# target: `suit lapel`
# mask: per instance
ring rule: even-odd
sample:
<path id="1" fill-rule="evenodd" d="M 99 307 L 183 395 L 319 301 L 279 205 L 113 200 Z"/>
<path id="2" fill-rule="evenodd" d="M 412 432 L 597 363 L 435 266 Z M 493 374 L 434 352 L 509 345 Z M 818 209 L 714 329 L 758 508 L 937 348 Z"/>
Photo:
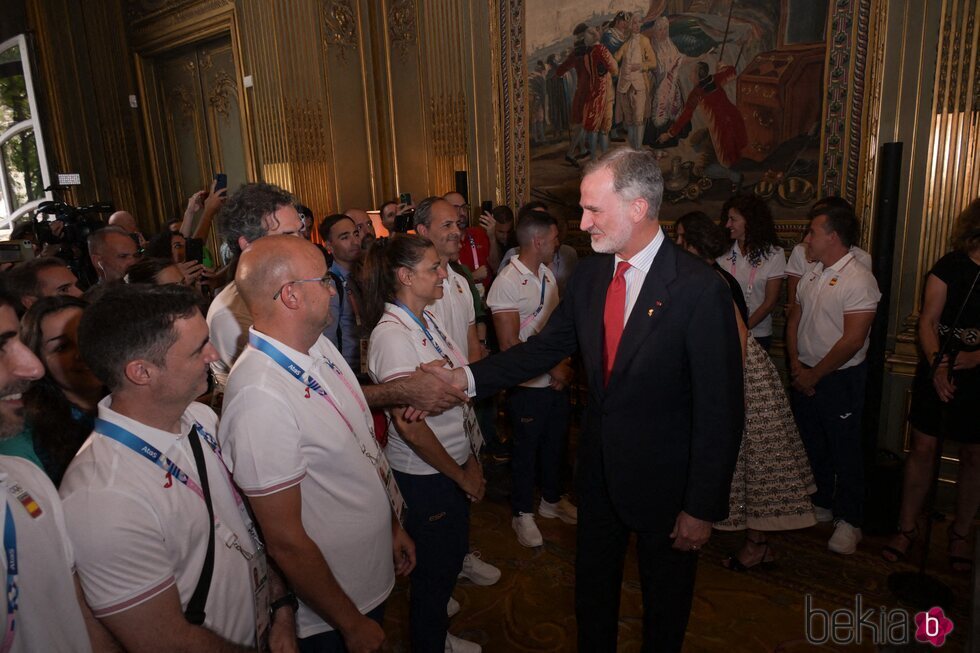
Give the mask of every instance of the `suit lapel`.
<path id="1" fill-rule="evenodd" d="M 597 266 L 598 273 L 592 281 L 592 286 L 588 291 L 589 300 L 587 304 L 587 312 L 584 322 L 586 326 L 584 333 L 583 351 L 596 352 L 598 364 L 588 369 L 590 376 L 589 381 L 590 387 L 603 389 L 603 374 L 604 326 L 603 319 L 606 295 L 613 275 L 614 261 L 614 255 L 605 255 L 606 261 L 601 265 Z"/>
<path id="2" fill-rule="evenodd" d="M 632 311 L 628 319 L 617 353 L 609 382 L 620 373 L 635 356 L 640 346 L 656 328 L 671 304 L 668 286 L 676 276 L 676 247 L 669 239 L 665 239 L 651 265 Z"/>

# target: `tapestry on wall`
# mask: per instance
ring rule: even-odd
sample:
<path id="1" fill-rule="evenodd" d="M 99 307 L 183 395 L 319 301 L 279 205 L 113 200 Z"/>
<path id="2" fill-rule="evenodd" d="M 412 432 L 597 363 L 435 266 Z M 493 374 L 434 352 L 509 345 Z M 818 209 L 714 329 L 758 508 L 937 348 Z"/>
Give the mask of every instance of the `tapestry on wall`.
<path id="1" fill-rule="evenodd" d="M 860 143 L 851 143 L 860 131 L 866 37 L 865 3 L 822 0 L 568 0 L 557 4 L 548 0 L 512 0 L 501 4 L 503 106 L 517 110 L 504 125 L 505 170 L 510 198 L 543 200 L 566 218 L 575 219 L 581 167 L 610 148 L 625 145 L 652 151 L 659 160 L 665 181 L 663 219 L 670 220 L 695 209 L 718 217 L 722 203 L 734 192 L 753 192 L 769 201 L 777 220 L 799 222 L 817 197 L 831 193 L 853 198 Z"/>

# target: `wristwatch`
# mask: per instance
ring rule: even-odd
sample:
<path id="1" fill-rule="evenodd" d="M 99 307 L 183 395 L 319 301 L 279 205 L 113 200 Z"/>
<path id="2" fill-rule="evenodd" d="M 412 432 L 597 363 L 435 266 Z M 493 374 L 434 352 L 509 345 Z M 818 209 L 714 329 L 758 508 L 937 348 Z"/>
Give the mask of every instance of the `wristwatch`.
<path id="1" fill-rule="evenodd" d="M 298 611 L 298 600 L 294 593 L 289 592 L 271 603 L 269 609 L 270 618 L 274 618 L 275 613 L 280 609 L 284 607 L 291 607 L 294 613 Z"/>

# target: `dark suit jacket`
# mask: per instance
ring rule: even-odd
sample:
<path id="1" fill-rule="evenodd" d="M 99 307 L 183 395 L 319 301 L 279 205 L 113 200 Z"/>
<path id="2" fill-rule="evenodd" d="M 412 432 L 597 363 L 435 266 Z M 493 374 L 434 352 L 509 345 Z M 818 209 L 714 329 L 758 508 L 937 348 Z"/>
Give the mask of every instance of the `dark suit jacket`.
<path id="1" fill-rule="evenodd" d="M 490 394 L 543 373 L 574 352 L 581 352 L 590 390 L 579 451 L 579 493 L 606 492 L 618 517 L 634 531 L 669 529 L 681 509 L 700 520 L 719 521 L 727 517 L 731 479 L 740 444 L 744 417 L 742 360 L 731 294 L 723 279 L 710 267 L 667 240 L 663 243 L 652 264 L 623 333 L 608 385 L 603 384 L 603 314 L 607 289 L 613 275 L 613 255 L 593 255 L 582 260 L 569 282 L 566 294 L 541 333 L 522 344 L 471 366 L 479 396 Z"/>

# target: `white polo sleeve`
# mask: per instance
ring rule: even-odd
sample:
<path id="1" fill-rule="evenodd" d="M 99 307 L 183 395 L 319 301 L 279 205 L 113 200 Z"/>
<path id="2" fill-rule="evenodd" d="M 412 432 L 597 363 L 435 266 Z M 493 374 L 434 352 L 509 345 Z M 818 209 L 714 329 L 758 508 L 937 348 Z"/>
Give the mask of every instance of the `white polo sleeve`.
<path id="1" fill-rule="evenodd" d="M 385 319 L 372 332 L 369 344 L 368 357 L 368 367 L 370 375 L 379 384 L 395 378 L 413 373 L 421 362 L 413 340 L 415 336 L 399 323 Z M 432 344 L 428 342 L 427 347 L 431 350 L 431 360 L 436 360 L 440 358 Z"/>
<path id="2" fill-rule="evenodd" d="M 807 264 L 805 253 L 805 246 L 802 244 L 798 244 L 793 249 L 784 270 L 786 275 L 798 278 L 802 277 L 806 270 Z"/>
<path id="3" fill-rule="evenodd" d="M 514 282 L 510 273 L 511 267 L 503 271 L 493 282 L 487 297 L 487 306 L 493 312 L 520 312 L 520 303 L 521 299 L 519 288 Z"/>
<path id="4" fill-rule="evenodd" d="M 275 493 L 299 483 L 307 473 L 306 462 L 301 453 L 301 429 L 288 402 L 288 398 L 280 396 L 275 389 L 257 385 L 249 385 L 241 388 L 225 405 L 219 431 L 219 438 L 226 461 L 232 471 L 234 480 L 245 495 L 252 496 L 263 496 Z M 302 385 L 296 382 L 296 392 L 303 392 Z"/>
<path id="5" fill-rule="evenodd" d="M 859 274 L 853 278 L 853 282 L 848 284 L 843 295 L 843 314 L 875 312 L 881 296 L 877 283 L 870 271 L 862 267 Z"/>
<path id="6" fill-rule="evenodd" d="M 781 279 L 785 277 L 786 259 L 783 248 L 775 247 L 765 262 L 764 267 L 765 278 L 768 280 L 777 279 Z"/>

